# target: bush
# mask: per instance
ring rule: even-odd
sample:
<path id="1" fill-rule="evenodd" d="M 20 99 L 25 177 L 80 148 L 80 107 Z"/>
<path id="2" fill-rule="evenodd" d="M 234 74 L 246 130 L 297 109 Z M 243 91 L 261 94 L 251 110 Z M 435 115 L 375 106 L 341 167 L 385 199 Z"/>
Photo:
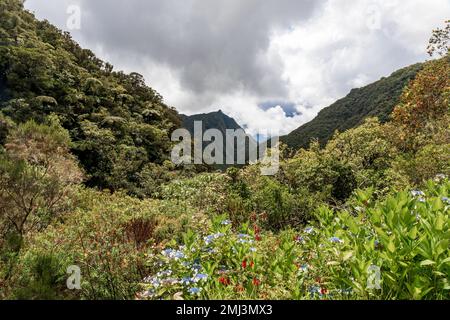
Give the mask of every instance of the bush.
<path id="1" fill-rule="evenodd" d="M 317 224 L 299 231 L 287 230 L 275 235 L 260 228 L 257 221 L 234 228 L 224 215 L 214 218 L 208 230 L 186 232 L 182 244 L 174 242 L 147 259 L 152 271 L 143 281 L 144 290 L 137 296 L 141 299 L 377 299 L 449 299 L 450 252 L 449 215 L 450 201 L 448 197 L 450 181 L 430 182 L 426 191 L 400 192 L 382 201 L 374 201 L 373 190 L 357 191 L 353 200 L 354 208 L 336 213 L 326 206 L 317 211 Z M 380 267 L 379 290 L 372 272 Z"/>
<path id="2" fill-rule="evenodd" d="M 141 200 L 127 196 L 121 193 L 110 194 L 80 189 L 73 199 L 77 207 L 75 211 L 64 217 L 61 223 L 51 225 L 44 231 L 27 241 L 20 255 L 16 270 L 22 270 L 20 279 L 13 279 L 11 286 L 21 288 L 23 293 L 34 290 L 33 273 L 25 271 L 30 269 L 28 261 L 33 261 L 43 254 L 50 254 L 64 258 L 64 267 L 71 265 L 76 265 L 80 267 L 82 276 L 81 291 L 71 292 L 65 288 L 63 293 L 67 296 L 89 299 L 131 299 L 139 289 L 139 282 L 148 271 L 148 267 L 145 262 L 145 256 L 156 247 L 173 240 L 181 240 L 182 233 L 186 230 L 192 218 L 196 216 L 192 212 L 173 203 L 153 200 Z"/>

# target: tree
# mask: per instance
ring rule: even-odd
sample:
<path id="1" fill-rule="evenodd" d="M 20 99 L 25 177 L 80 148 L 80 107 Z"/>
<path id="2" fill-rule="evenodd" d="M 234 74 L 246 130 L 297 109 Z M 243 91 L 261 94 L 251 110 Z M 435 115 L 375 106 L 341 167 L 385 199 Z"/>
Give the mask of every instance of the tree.
<path id="1" fill-rule="evenodd" d="M 422 70 L 404 91 L 399 104 L 394 110 L 392 117 L 393 119 L 392 124 L 397 131 L 396 136 L 399 140 L 399 143 L 404 150 L 417 150 L 420 140 L 434 139 L 439 131 L 448 124 L 448 119 L 450 107 L 450 60 L 448 56 L 440 59 L 428 62 Z M 448 130 L 448 127 L 443 129 Z"/>
<path id="2" fill-rule="evenodd" d="M 435 54 L 442 56 L 448 55 L 450 51 L 450 20 L 446 20 L 446 27 L 442 29 L 439 28 L 433 31 L 432 36 L 429 41 L 428 52 L 431 57 Z"/>

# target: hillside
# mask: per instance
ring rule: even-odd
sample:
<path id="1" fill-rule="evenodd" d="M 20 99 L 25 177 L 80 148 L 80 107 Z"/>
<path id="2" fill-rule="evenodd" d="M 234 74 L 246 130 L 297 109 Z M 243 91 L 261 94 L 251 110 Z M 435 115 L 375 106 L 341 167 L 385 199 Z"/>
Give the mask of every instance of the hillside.
<path id="1" fill-rule="evenodd" d="M 332 137 L 336 130 L 340 132 L 356 127 L 362 123 L 365 118 L 370 117 L 378 117 L 382 123 L 388 121 L 391 113 L 399 101 L 399 98 L 408 82 L 415 77 L 418 71 L 422 68 L 422 64 L 416 64 L 399 70 L 391 75 L 365 87 L 357 89 L 353 89 L 346 97 L 337 101 L 330 106 L 320 111 L 317 117 L 310 122 L 303 125 L 286 136 L 281 137 L 281 141 L 285 143 L 291 148 L 298 149 L 308 147 L 312 139 L 318 139 L 323 147 Z"/>
<path id="2" fill-rule="evenodd" d="M 64 128 L 68 130 L 73 143 L 72 151 L 78 158 L 87 176 L 87 185 L 115 190 L 124 188 L 133 192 L 140 188 L 143 176 L 154 168 L 148 164 L 162 164 L 170 154 L 170 132 L 181 124 L 177 112 L 165 105 L 161 96 L 145 84 L 143 77 L 137 73 L 126 74 L 122 72 L 113 71 L 112 65 L 97 58 L 92 51 L 81 48 L 71 37 L 69 33 L 64 33 L 46 21 L 38 21 L 33 14 L 23 9 L 22 1 L 14 0 L 0 2 L 0 112 L 18 123 L 32 119 L 38 122 L 45 122 L 47 116 L 53 113 L 57 115 Z"/>

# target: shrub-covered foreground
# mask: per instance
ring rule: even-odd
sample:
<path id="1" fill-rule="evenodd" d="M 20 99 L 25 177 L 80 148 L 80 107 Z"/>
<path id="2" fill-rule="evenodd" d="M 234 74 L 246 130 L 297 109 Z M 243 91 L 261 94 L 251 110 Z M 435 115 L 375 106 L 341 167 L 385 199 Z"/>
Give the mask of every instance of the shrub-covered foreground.
<path id="1" fill-rule="evenodd" d="M 447 197 L 450 187 L 449 180 L 437 182 L 430 181 L 425 191 L 400 192 L 380 202 L 372 201 L 372 191 L 360 191 L 355 195 L 352 206 L 335 214 L 330 208 L 322 207 L 317 212 L 317 222 L 299 231 L 287 230 L 278 234 L 262 231 L 259 225 L 260 217 L 254 216 L 251 224 L 234 227 L 226 217 L 216 217 L 205 232 L 186 232 L 181 246 L 175 243 L 147 259 L 156 271 L 144 281 L 145 290 L 140 294 L 139 298 L 212 299 L 442 299 L 450 299 L 450 248 L 450 201 Z"/>

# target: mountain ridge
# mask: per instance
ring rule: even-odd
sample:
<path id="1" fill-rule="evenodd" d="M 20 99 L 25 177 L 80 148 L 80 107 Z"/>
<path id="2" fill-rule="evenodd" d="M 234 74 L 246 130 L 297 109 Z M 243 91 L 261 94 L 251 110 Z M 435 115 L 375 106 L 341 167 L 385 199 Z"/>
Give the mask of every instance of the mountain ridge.
<path id="1" fill-rule="evenodd" d="M 352 89 L 348 95 L 338 100 L 329 106 L 321 110 L 315 118 L 296 129 L 287 135 L 280 137 L 281 141 L 293 149 L 307 148 L 312 140 L 318 139 L 323 147 L 332 137 L 337 130 L 342 132 L 362 124 L 363 120 L 369 117 L 378 117 L 382 123 L 387 122 L 404 89 L 408 84 L 422 68 L 423 63 L 417 63 L 393 72 L 390 76 L 381 78 L 381 79 L 366 86 Z"/>

